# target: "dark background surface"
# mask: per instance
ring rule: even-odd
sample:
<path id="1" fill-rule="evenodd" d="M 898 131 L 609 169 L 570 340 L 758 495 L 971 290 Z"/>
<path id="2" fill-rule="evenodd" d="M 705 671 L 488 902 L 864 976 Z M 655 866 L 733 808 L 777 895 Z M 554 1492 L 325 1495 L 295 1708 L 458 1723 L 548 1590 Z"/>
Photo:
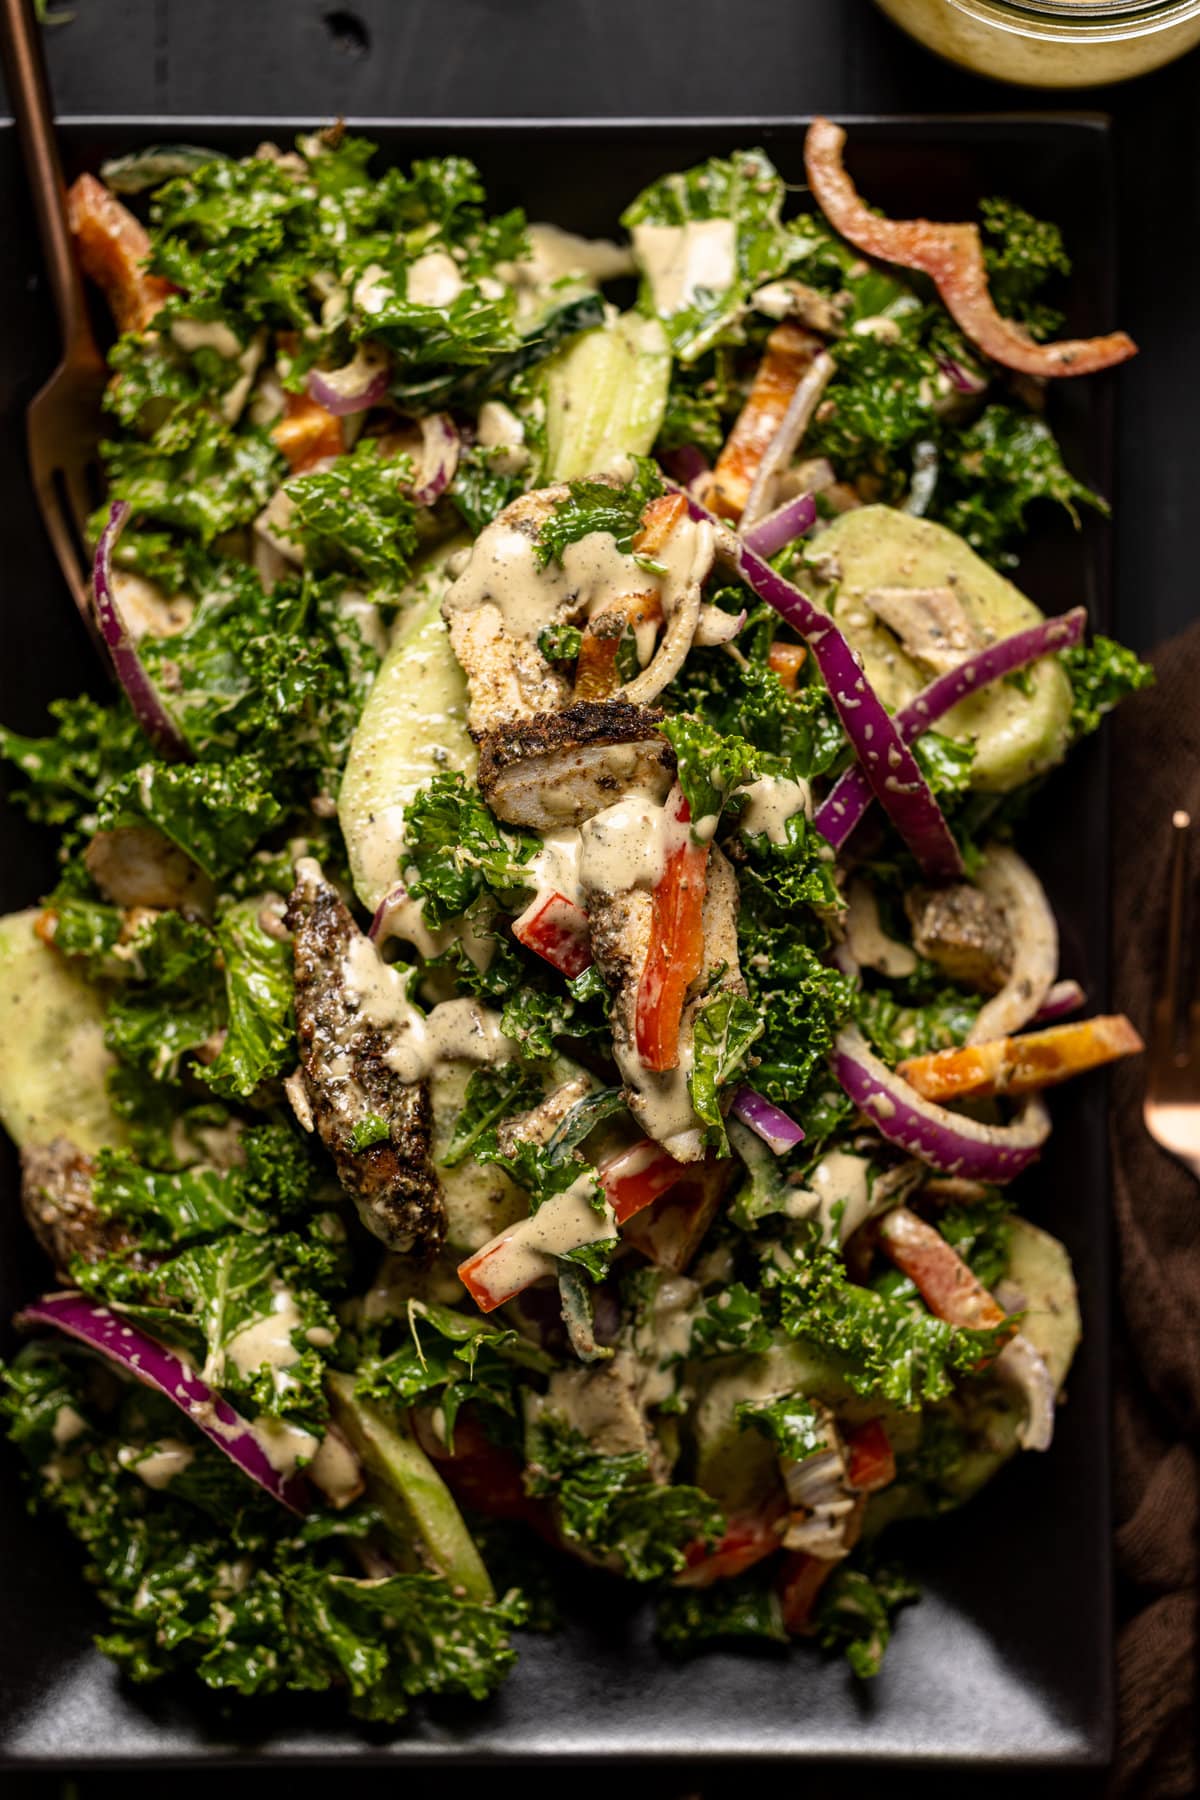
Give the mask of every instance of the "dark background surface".
<path id="1" fill-rule="evenodd" d="M 1120 294 L 1114 319 L 1144 345 L 1144 354 L 1119 375 L 1116 622 L 1120 634 L 1143 649 L 1200 613 L 1188 514 L 1195 512 L 1195 421 L 1200 393 L 1200 335 L 1196 328 L 1200 241 L 1200 55 L 1127 87 L 1062 94 L 1001 88 L 940 64 L 901 35 L 862 0 L 744 0 L 734 7 L 702 0 L 372 0 L 340 10 L 308 0 L 77 0 L 73 22 L 46 33 L 57 110 L 69 114 L 371 115 L 390 118 L 583 116 L 602 117 L 970 111 L 1074 106 L 1109 111 L 1114 119 Z M 354 1772 L 356 1789 L 401 1779 L 410 1793 L 457 1791 L 444 1777 Z M 699 1770 L 688 1782 L 665 1775 L 617 1776 L 633 1794 L 681 1795 L 701 1781 Z M 806 1796 L 863 1793 L 863 1778 L 814 1772 L 803 1777 Z M 84 1779 L 83 1800 L 143 1788 L 143 1779 Z M 612 1772 L 565 1777 L 579 1797 L 611 1792 Z M 16 1800 L 53 1791 L 52 1781 L 9 1776 L 4 1791 Z M 703 1783 L 706 1800 L 716 1800 L 743 1784 L 727 1773 Z M 1057 1776 L 1047 1792 L 1096 1792 L 1097 1782 Z M 926 1795 L 962 1787 L 930 1771 L 919 1782 Z M 189 1800 L 200 1780 L 170 1775 L 171 1790 Z M 254 1785 L 298 1787 L 301 1777 L 278 1771 Z M 220 1786 L 250 1789 L 246 1777 L 218 1775 Z M 1023 1795 L 1043 1791 L 1038 1779 L 1019 1776 Z M 994 1784 L 972 1775 L 974 1792 L 991 1792 Z"/>

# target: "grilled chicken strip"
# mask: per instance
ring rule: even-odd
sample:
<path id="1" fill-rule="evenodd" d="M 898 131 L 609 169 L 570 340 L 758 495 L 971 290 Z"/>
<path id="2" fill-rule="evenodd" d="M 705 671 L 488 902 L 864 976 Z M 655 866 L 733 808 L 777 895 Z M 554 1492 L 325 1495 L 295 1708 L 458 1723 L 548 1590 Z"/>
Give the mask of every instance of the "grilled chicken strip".
<path id="1" fill-rule="evenodd" d="M 697 1010 L 720 992 L 746 993 L 738 959 L 737 926 L 739 895 L 735 870 L 715 845 L 709 851 L 703 916 L 704 963 L 685 1005 L 681 1019 L 679 1066 L 662 1074 L 646 1069 L 637 1052 L 636 1025 L 638 987 L 651 945 L 653 897 L 648 888 L 634 888 L 612 895 L 594 893 L 587 898 L 593 956 L 613 996 L 611 1015 L 614 1056 L 625 1084 L 625 1102 L 643 1129 L 680 1162 L 700 1161 L 705 1152 L 686 1081 L 692 1064 L 694 1027 Z M 716 983 L 710 983 L 711 971 L 724 969 Z"/>
<path id="2" fill-rule="evenodd" d="M 96 1162 L 64 1136 L 58 1136 L 47 1145 L 30 1146 L 21 1151 L 21 1199 L 25 1218 L 36 1239 L 62 1278 L 68 1280 L 71 1260 L 79 1255 L 90 1264 L 112 1254 L 128 1250 L 133 1240 L 121 1222 L 102 1216 L 92 1196 Z"/>
<path id="3" fill-rule="evenodd" d="M 656 728 L 664 714 L 614 699 L 606 702 L 576 701 L 556 713 L 542 714 L 484 734 L 480 742 L 479 787 L 492 811 L 505 821 L 543 831 L 580 824 L 625 795 L 638 792 L 662 803 L 676 770 L 674 753 Z"/>
<path id="4" fill-rule="evenodd" d="M 305 858 L 296 863 L 296 880 L 285 919 L 293 934 L 297 1021 L 303 1072 L 303 1103 L 296 1109 L 303 1125 L 311 1121 L 334 1160 L 341 1183 L 353 1199 L 365 1227 L 392 1250 L 432 1255 L 444 1239 L 447 1221 L 444 1203 L 430 1159 L 432 1115 L 426 1082 L 405 1082 L 387 1060 L 392 1036 L 384 1023 L 374 1021 L 347 968 L 358 940 L 366 944 L 348 910 L 315 861 Z M 388 1135 L 360 1150 L 353 1148 L 354 1132 L 369 1132 L 372 1119 L 383 1120 Z"/>
<path id="5" fill-rule="evenodd" d="M 119 906 L 206 913 L 211 910 L 213 896 L 212 883 L 192 859 L 155 828 L 139 826 L 123 826 L 96 832 L 83 857 L 89 873 L 105 898 Z"/>
<path id="6" fill-rule="evenodd" d="M 905 896 L 905 907 L 913 928 L 913 945 L 918 954 L 928 959 L 952 979 L 986 992 L 996 992 L 1004 986 L 1013 962 L 1013 942 L 1003 915 L 979 888 L 964 882 L 937 889 L 916 888 Z"/>
<path id="7" fill-rule="evenodd" d="M 631 598 L 646 602 L 634 610 L 643 622 L 635 631 L 639 661 L 645 664 L 618 694 L 639 706 L 651 701 L 681 667 L 700 621 L 702 585 L 713 563 L 712 526 L 691 520 L 681 499 L 663 496 L 647 507 L 646 546 L 660 572 L 642 566 L 606 531 L 591 531 L 543 563 L 538 536 L 549 517 L 570 495 L 568 487 L 559 485 L 524 494 L 503 510 L 480 535 L 442 604 L 452 647 L 466 675 L 470 692 L 469 729 L 478 738 L 521 720 L 560 710 L 572 698 L 569 675 L 544 657 L 538 639 L 548 626 L 608 621 Z M 655 620 L 665 624 L 659 648 L 654 649 Z M 596 477 L 620 487 L 619 475 Z"/>

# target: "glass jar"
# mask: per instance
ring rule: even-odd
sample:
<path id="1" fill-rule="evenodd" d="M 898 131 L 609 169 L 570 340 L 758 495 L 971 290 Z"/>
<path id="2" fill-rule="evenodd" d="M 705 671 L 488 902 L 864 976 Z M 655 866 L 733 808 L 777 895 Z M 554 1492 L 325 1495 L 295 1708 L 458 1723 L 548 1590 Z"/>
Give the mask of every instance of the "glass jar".
<path id="1" fill-rule="evenodd" d="M 1200 42 L 1200 0 L 876 0 L 881 9 L 903 29 L 943 57 L 996 80 L 1052 88 L 1092 86 L 1127 79 L 1163 65 Z"/>

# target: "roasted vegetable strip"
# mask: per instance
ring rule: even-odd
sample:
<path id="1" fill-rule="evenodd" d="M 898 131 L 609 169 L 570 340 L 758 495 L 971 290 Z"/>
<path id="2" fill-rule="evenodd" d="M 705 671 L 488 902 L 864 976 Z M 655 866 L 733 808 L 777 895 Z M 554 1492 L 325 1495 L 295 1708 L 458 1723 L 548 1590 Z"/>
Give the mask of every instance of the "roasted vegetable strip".
<path id="1" fill-rule="evenodd" d="M 811 191 L 832 226 L 866 255 L 927 274 L 934 282 L 945 306 L 970 341 L 995 361 L 1026 374 L 1044 377 L 1078 376 L 1114 366 L 1135 355 L 1138 347 L 1124 331 L 1089 339 L 1040 344 L 997 311 L 990 294 L 979 229 L 973 224 L 944 224 L 923 219 L 893 220 L 874 212 L 861 198 L 841 162 L 846 133 L 830 120 L 819 116 L 809 128 L 804 157 Z"/>
<path id="2" fill-rule="evenodd" d="M 1020 1094 L 1054 1085 L 1093 1068 L 1143 1050 L 1143 1040 L 1125 1015 L 1111 1015 L 920 1056 L 901 1063 L 897 1070 L 922 1097 L 937 1101 L 984 1099 L 1003 1093 Z"/>
<path id="3" fill-rule="evenodd" d="M 710 507 L 719 515 L 734 521 L 740 518 L 765 453 L 781 425 L 797 387 L 823 346 L 820 338 L 792 322 L 784 322 L 771 332 L 749 395 L 718 458 L 708 492 Z"/>
<path id="4" fill-rule="evenodd" d="M 83 270 L 102 289 L 119 332 L 145 331 L 173 289 L 169 281 L 148 272 L 147 265 L 151 252 L 150 238 L 139 222 L 102 183 L 86 172 L 77 179 L 67 194 L 68 220 Z"/>

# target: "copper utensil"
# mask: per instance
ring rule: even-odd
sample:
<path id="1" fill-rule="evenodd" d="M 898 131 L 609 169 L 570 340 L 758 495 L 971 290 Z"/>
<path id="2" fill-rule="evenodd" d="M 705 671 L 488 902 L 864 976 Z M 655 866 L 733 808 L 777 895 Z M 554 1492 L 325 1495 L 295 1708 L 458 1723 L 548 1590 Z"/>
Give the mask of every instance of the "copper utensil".
<path id="1" fill-rule="evenodd" d="M 1181 989 L 1186 976 L 1183 951 L 1185 907 L 1185 885 L 1190 817 L 1184 810 L 1174 812 L 1166 962 L 1163 987 L 1155 1008 L 1150 1036 L 1147 1081 L 1143 1115 L 1147 1131 L 1160 1146 L 1183 1163 L 1200 1180 L 1200 996 L 1185 1004 Z"/>
<path id="2" fill-rule="evenodd" d="M 27 409 L 27 445 L 37 505 L 78 612 L 104 655 L 91 601 L 87 519 L 103 493 L 98 448 L 101 432 L 101 401 L 108 373 L 91 327 L 67 221 L 65 186 L 54 133 L 53 115 L 38 25 L 28 0 L 0 0 L 0 50 L 62 340 L 62 361 Z"/>

